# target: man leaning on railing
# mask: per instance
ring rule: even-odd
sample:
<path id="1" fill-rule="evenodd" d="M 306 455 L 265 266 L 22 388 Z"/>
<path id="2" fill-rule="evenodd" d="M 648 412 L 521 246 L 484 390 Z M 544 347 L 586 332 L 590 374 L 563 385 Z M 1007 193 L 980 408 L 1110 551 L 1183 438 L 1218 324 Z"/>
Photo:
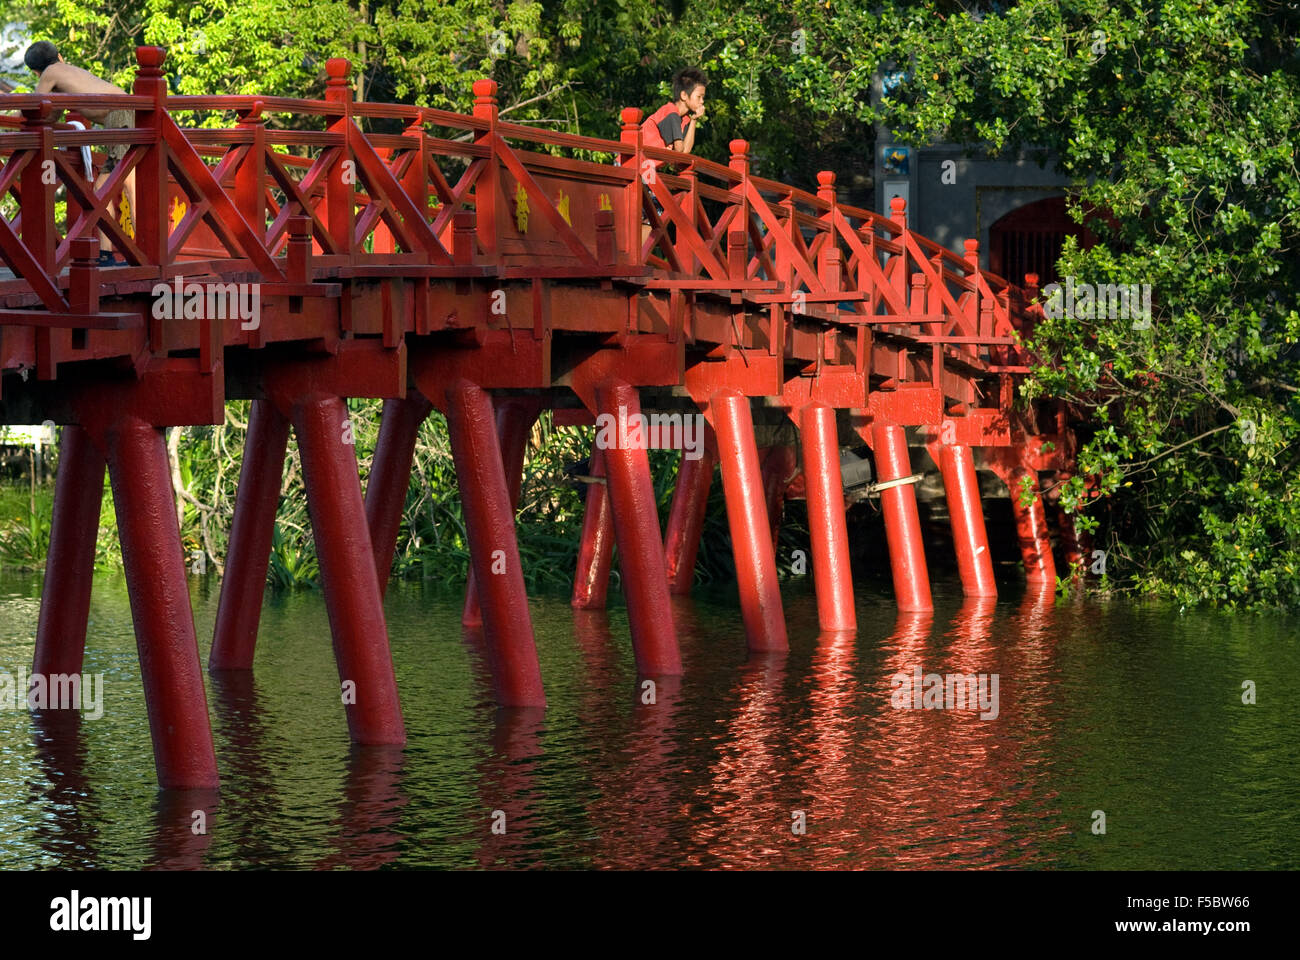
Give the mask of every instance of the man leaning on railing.
<path id="1" fill-rule="evenodd" d="M 40 41 L 30 45 L 25 54 L 25 64 L 40 77 L 34 92 L 86 94 L 126 94 L 121 88 L 65 61 L 54 44 L 48 41 Z M 102 124 L 105 129 L 134 127 L 133 111 L 124 109 L 95 110 L 83 107 L 80 111 L 87 119 Z M 130 144 L 110 144 L 105 147 L 108 158 L 104 168 L 94 185 L 96 190 L 101 189 L 109 174 L 125 156 Z M 108 235 L 100 231 L 100 264 L 109 266 L 126 262 L 114 256 Z M 125 182 L 126 200 L 134 218 L 136 212 L 134 171 L 130 171 Z"/>

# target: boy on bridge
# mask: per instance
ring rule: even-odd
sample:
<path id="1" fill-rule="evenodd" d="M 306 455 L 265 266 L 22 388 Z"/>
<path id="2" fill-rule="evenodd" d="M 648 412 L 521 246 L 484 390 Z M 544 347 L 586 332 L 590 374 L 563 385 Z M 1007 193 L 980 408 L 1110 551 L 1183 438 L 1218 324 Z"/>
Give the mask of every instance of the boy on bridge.
<path id="1" fill-rule="evenodd" d="M 688 67 L 679 71 L 673 78 L 673 101 L 668 102 L 645 119 L 641 125 L 643 144 L 647 146 L 668 149 L 684 153 L 692 153 L 698 122 L 703 118 L 707 78 L 699 69 Z M 643 245 L 651 232 L 650 222 L 647 218 L 643 222 L 642 239 Z M 647 159 L 651 169 L 657 169 L 660 161 Z M 657 200 L 653 200 L 657 212 L 662 216 L 663 209 Z"/>
<path id="2" fill-rule="evenodd" d="M 643 143 L 647 146 L 671 149 L 682 153 L 692 153 L 698 121 L 704 118 L 704 106 L 707 78 L 699 69 L 687 67 L 679 71 L 673 78 L 673 100 L 661 107 L 642 122 Z"/>
<path id="3" fill-rule="evenodd" d="M 40 77 L 34 93 L 115 94 L 126 94 L 121 88 L 65 61 L 54 44 L 48 41 L 39 41 L 29 46 L 24 55 L 25 64 Z M 90 120 L 101 124 L 106 129 L 134 127 L 133 111 L 123 109 L 105 110 L 82 109 L 82 113 Z M 97 191 L 102 187 L 109 174 L 124 157 L 129 148 L 129 144 L 110 144 L 105 149 L 109 159 L 93 186 Z M 108 235 L 100 231 L 100 265 L 112 265 L 124 262 L 115 258 Z M 133 170 L 128 173 L 124 188 L 128 205 L 134 218 L 135 212 L 135 176 Z"/>

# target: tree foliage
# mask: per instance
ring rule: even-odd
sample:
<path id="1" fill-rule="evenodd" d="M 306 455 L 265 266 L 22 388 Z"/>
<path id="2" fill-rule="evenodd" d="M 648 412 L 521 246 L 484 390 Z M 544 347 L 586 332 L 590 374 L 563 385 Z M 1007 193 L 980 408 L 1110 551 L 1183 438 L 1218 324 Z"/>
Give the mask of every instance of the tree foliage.
<path id="1" fill-rule="evenodd" d="M 1109 211 L 1089 224 L 1103 241 L 1087 251 L 1069 243 L 1059 273 L 1093 283 L 1151 284 L 1153 307 L 1150 329 L 1130 318 L 1063 317 L 1039 324 L 1031 341 L 1043 360 L 1024 395 L 1069 397 L 1088 417 L 1080 472 L 1063 491 L 1070 506 L 1084 508 L 1084 474 L 1095 474 L 1103 494 L 1106 545 L 1142 590 L 1191 602 L 1294 606 L 1300 603 L 1300 330 L 1297 293 L 1300 270 L 1300 181 L 1295 162 L 1296 132 L 1300 124 L 1300 62 L 1295 45 L 1300 12 L 1296 5 L 1248 0 L 1058 4 L 1033 0 L 994 15 L 963 11 L 925 23 L 902 7 L 889 8 L 882 18 L 883 34 L 899 58 L 908 50 L 911 78 L 883 108 L 889 123 L 916 143 L 938 138 L 987 143 L 991 149 L 1030 144 L 1047 147 L 1076 186 L 1074 209 Z"/>

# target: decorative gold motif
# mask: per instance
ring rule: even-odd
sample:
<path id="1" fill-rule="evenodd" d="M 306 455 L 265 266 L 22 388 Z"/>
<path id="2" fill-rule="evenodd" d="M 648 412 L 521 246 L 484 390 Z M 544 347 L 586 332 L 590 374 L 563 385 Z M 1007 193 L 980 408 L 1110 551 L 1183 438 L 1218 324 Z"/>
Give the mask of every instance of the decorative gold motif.
<path id="1" fill-rule="evenodd" d="M 177 199 L 173 201 L 170 222 L 169 233 L 174 231 L 180 224 L 186 214 L 187 206 L 182 200 Z"/>
<path id="2" fill-rule="evenodd" d="M 134 217 L 134 212 L 124 191 L 119 197 L 119 223 L 128 236 L 135 240 Z"/>
<path id="3" fill-rule="evenodd" d="M 522 233 L 526 233 L 528 228 L 529 212 L 529 208 L 526 189 L 521 182 L 516 188 L 515 195 L 516 210 L 515 215 L 517 229 Z"/>

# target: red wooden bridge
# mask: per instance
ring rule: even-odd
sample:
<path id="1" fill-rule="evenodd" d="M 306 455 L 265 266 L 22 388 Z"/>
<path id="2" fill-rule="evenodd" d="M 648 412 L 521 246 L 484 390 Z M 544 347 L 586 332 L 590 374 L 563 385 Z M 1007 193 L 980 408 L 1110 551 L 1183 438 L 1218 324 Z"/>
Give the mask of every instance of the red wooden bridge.
<path id="1" fill-rule="evenodd" d="M 1024 289 L 980 269 L 975 240 L 956 254 L 909 230 L 901 200 L 885 216 L 837 203 L 834 173 L 821 173 L 814 193 L 752 175 L 746 141 L 732 141 L 728 165 L 642 145 L 638 109 L 624 109 L 617 143 L 501 122 L 492 80 L 477 81 L 472 116 L 406 105 L 352 102 L 347 60 L 329 60 L 326 99 L 167 95 L 163 49 L 142 46 L 130 96 L 16 95 L 2 97 L 0 252 L 12 276 L 0 282 L 0 422 L 65 424 L 34 670 L 44 674 L 81 672 L 104 469 L 113 490 L 160 782 L 165 787 L 214 787 L 218 777 L 162 427 L 222 423 L 227 399 L 253 400 L 209 669 L 251 670 L 288 431 L 297 437 L 349 730 L 359 744 L 400 744 L 406 738 L 381 604 L 410 476 L 417 427 L 435 407 L 447 415 L 473 562 L 465 621 L 480 621 L 500 704 L 545 705 L 514 527 L 526 435 L 543 408 L 561 425 L 592 424 L 598 414 L 701 411 L 709 423 L 704 457 L 682 460 L 666 535 L 659 528 L 646 451 L 632 443 L 595 449 L 580 555 L 574 606 L 603 605 L 613 546 L 617 542 L 637 668 L 646 677 L 681 672 L 668 594 L 689 590 L 713 466 L 720 463 L 746 633 L 751 650 L 786 648 L 768 494 L 807 496 L 819 620 L 824 630 L 855 630 L 839 450 L 857 435 L 871 447 L 899 609 L 926 610 L 931 602 L 905 427 L 919 427 L 944 480 L 962 585 L 969 595 L 996 595 L 976 475 L 976 458 L 1032 501 L 1011 497 L 1028 578 L 1051 585 L 1056 578 L 1039 477 L 1069 473 L 1075 445 L 1060 405 L 1014 409 L 1015 383 L 1029 369 L 1017 335 L 1034 321 L 1032 277 Z M 347 426 L 346 397 L 385 398 L 381 435 L 364 495 Z M 754 418 L 789 417 L 799 428 L 802 466 L 763 477 Z M 63 121 L 82 110 L 134 110 L 134 128 L 82 130 Z M 97 188 L 82 151 L 126 144 L 126 156 Z M 124 188 L 134 175 L 134 232 L 114 221 L 108 205 Z M 98 265 L 101 231 L 126 265 Z M 1082 552 L 1067 525 L 1061 535 L 1071 562 Z M 234 113 L 235 125 L 216 129 L 201 122 Z M 257 309 L 238 311 L 242 291 Z"/>

